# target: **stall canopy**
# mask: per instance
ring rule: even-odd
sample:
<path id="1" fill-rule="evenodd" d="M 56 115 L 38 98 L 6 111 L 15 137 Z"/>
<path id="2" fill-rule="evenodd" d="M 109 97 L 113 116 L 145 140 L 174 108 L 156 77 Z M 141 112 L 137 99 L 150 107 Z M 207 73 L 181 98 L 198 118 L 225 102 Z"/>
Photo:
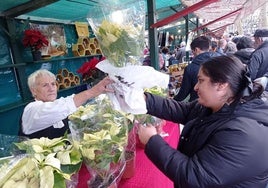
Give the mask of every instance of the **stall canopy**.
<path id="1" fill-rule="evenodd" d="M 197 30 L 205 28 L 209 31 L 206 32 L 212 31 L 223 26 L 230 25 L 234 23 L 238 20 L 251 13 L 255 10 L 263 5 L 267 0 L 167 0 L 155 0 L 156 8 L 156 23 L 150 26 L 153 27 L 160 28 L 172 23 L 176 31 L 179 29 L 183 29 L 184 24 L 179 25 L 180 21 L 184 21 L 183 17 L 187 15 L 191 18 L 198 17 L 199 19 L 199 25 L 194 24 L 190 25 L 189 30 L 197 31 Z M 33 0 L 6 0 L 1 1 L 0 12 L 0 17 L 13 17 L 25 19 L 49 21 L 68 23 L 71 23 L 75 21 L 86 21 L 87 14 L 95 6 L 103 6 L 107 5 L 108 0 Z M 134 0 L 117 0 L 118 2 L 126 3 Z"/>
<path id="2" fill-rule="evenodd" d="M 266 0 L 220 0 L 218 1 L 200 9 L 194 12 L 199 17 L 202 24 L 203 25 L 209 23 L 211 23 L 205 26 L 210 30 L 212 30 L 228 24 L 234 23 L 239 20 L 244 18 L 266 3 Z M 191 6 L 194 4 L 198 2 L 199 1 L 193 0 L 183 0 L 183 4 L 184 2 L 187 6 Z M 221 17 L 225 17 L 224 18 L 217 21 L 213 21 Z M 225 15 L 230 15 L 228 16 Z M 223 33 L 218 33 L 221 34 Z"/>

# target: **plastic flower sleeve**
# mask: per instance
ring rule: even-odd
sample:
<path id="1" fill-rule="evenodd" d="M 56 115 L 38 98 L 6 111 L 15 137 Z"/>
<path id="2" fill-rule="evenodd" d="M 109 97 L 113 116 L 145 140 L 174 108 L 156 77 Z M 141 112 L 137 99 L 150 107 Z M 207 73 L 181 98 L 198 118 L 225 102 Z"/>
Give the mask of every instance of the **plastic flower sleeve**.
<path id="1" fill-rule="evenodd" d="M 91 178 L 89 184 L 93 183 L 95 187 L 107 185 L 119 175 L 125 164 L 124 151 L 127 143 L 128 129 L 126 124 L 127 122 L 125 115 L 118 111 L 113 110 L 109 101 L 106 99 L 99 100 L 98 97 L 95 102 L 79 108 L 76 112 L 69 116 L 71 132 L 74 144 L 80 151 L 83 157 L 83 160 L 87 168 L 91 175 Z M 99 183 L 94 182 L 99 180 Z"/>
<path id="2" fill-rule="evenodd" d="M 100 45 L 101 50 L 104 55 L 113 65 L 117 67 L 121 67 L 130 64 L 141 64 L 140 60 L 143 55 L 144 42 L 145 14 L 145 0 L 131 1 L 128 0 L 123 2 L 113 1 L 103 1 L 103 0 L 97 2 L 101 5 L 95 7 L 89 13 L 87 19 Z"/>
<path id="3" fill-rule="evenodd" d="M 73 178 L 80 168 L 81 162 L 81 156 L 79 152 L 72 145 L 66 137 L 61 137 L 53 139 L 50 139 L 43 137 L 39 139 L 27 139 L 18 137 L 13 143 L 16 148 L 10 157 L 0 158 L 0 187 L 15 187 L 49 188 L 56 187 L 65 187 L 69 188 L 74 187 L 77 182 L 77 178 Z M 26 154 L 21 154 L 22 152 Z"/>
<path id="4" fill-rule="evenodd" d="M 153 125 L 156 129 L 158 134 L 163 137 L 168 136 L 168 135 L 165 131 L 164 133 L 163 127 L 166 123 L 166 120 L 162 119 L 159 118 L 148 114 L 138 114 L 140 115 L 135 115 L 134 121 L 134 125 L 136 126 L 140 124 L 144 125 L 145 126 L 149 125 L 147 124 Z"/>

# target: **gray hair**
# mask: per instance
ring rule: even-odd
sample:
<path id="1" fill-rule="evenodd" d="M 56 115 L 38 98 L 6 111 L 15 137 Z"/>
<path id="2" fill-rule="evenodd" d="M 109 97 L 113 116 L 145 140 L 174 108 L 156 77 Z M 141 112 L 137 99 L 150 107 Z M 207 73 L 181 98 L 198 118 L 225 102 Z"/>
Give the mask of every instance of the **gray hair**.
<path id="1" fill-rule="evenodd" d="M 36 84 L 36 79 L 41 76 L 48 76 L 56 80 L 56 76 L 52 73 L 49 71 L 45 69 L 40 69 L 36 71 L 31 74 L 28 78 L 28 87 L 30 88 L 34 88 Z"/>

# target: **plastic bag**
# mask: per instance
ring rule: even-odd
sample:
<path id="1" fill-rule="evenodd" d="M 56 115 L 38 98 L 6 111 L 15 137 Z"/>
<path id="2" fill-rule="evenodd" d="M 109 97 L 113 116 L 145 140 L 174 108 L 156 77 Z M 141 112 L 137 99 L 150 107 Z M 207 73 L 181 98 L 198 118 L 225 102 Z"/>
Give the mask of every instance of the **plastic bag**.
<path id="1" fill-rule="evenodd" d="M 108 73 L 110 78 L 111 78 L 116 82 L 111 85 L 111 87 L 116 92 L 112 93 L 107 93 L 113 105 L 116 110 L 121 110 L 128 113 L 137 114 L 145 114 L 147 111 L 145 102 L 144 97 L 144 88 L 150 88 L 156 86 L 163 88 L 167 88 L 169 81 L 169 75 L 157 71 L 152 67 L 147 66 L 131 65 L 123 67 L 116 67 L 111 64 L 106 60 L 105 60 L 98 63 L 96 67 L 104 72 Z"/>

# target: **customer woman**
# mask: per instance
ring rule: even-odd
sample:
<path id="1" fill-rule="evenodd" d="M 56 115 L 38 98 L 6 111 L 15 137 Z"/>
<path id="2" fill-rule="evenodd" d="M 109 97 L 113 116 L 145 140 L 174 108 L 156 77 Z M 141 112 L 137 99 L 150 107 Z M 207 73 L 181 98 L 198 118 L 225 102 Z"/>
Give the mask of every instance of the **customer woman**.
<path id="1" fill-rule="evenodd" d="M 70 96 L 64 97 L 57 99 L 57 91 L 56 78 L 54 74 L 47 70 L 41 69 L 31 74 L 28 78 L 28 85 L 32 94 L 34 98 L 34 101 L 28 104 L 24 109 L 21 121 L 21 127 L 19 131 L 19 136 L 26 136 L 30 138 L 38 138 L 43 137 L 54 138 L 62 136 L 67 132 L 68 134 L 69 130 L 68 121 L 67 117 L 71 114 L 76 111 L 78 107 L 82 105 L 90 99 L 94 98 L 102 93 L 112 91 L 105 86 L 113 82 L 107 77 L 105 78 L 92 88 Z"/>
<path id="2" fill-rule="evenodd" d="M 246 69 L 239 59 L 231 56 L 220 56 L 212 58 L 203 64 L 202 64 L 198 74 L 198 82 L 194 88 L 197 92 L 199 97 L 196 101 L 188 102 L 178 102 L 171 99 L 166 99 L 147 93 L 145 95 L 148 114 L 185 125 L 180 137 L 179 144 L 177 150 L 170 147 L 156 132 L 154 126 L 140 126 L 138 132 L 140 140 L 145 144 L 145 152 L 148 158 L 167 176 L 173 181 L 176 188 L 194 188 L 198 187 L 207 188 L 215 188 L 219 187 L 224 188 L 257 188 L 266 187 L 268 180 L 268 104 L 259 98 L 264 88 L 257 84 L 253 86 L 247 74 Z"/>

